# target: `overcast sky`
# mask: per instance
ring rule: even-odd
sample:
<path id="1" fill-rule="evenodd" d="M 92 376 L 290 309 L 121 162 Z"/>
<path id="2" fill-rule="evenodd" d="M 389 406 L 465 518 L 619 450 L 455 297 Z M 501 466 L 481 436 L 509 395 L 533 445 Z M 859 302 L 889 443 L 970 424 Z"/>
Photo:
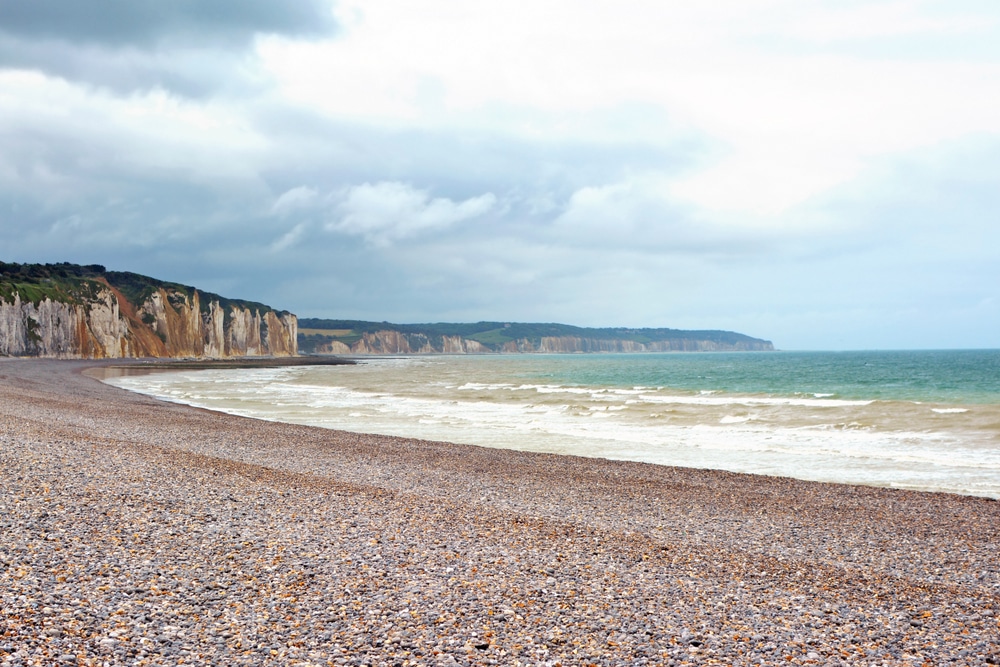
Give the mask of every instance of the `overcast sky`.
<path id="1" fill-rule="evenodd" d="M 360 0 L 0 0 L 0 261 L 98 263 L 264 303 L 305 316 L 404 322 L 501 320 L 563 322 L 577 325 L 729 329 L 767 339 L 784 349 L 1000 347 L 1000 4 L 992 0 L 707 0 L 703 2 L 550 0 L 524 2 Z"/>

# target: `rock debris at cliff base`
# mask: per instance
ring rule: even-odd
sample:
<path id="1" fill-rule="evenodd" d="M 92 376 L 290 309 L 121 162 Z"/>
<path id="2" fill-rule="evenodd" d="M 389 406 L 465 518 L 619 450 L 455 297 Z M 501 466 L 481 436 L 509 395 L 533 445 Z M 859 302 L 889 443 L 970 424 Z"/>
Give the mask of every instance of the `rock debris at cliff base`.
<path id="1" fill-rule="evenodd" d="M 986 499 L 855 487 L 442 444 L 320 430 L 220 415 L 129 394 L 77 374 L 80 362 L 0 361 L 0 665 L 588 665 L 775 665 L 980 665 L 1000 663 L 1000 504 Z"/>

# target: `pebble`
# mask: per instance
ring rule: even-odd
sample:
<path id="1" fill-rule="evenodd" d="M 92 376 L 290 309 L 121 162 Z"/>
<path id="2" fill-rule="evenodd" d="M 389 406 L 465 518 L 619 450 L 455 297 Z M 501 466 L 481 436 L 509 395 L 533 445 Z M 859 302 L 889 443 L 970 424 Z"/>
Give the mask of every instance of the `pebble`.
<path id="1" fill-rule="evenodd" d="M 254 421 L 163 403 L 104 385 L 78 372 L 95 362 L 2 360 L 0 375 L 0 665 L 475 665 L 689 665 L 700 664 L 941 665 L 1000 664 L 1000 504 L 987 499 L 838 485 L 425 442 Z"/>

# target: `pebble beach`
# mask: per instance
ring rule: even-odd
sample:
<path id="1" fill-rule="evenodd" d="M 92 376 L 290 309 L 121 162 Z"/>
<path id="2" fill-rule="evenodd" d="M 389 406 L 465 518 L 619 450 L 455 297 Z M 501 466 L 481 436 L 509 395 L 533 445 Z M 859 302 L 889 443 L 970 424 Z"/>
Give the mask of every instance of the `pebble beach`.
<path id="1" fill-rule="evenodd" d="M 1000 502 L 985 498 L 841 485 L 349 433 L 242 418 L 159 401 L 112 387 L 82 373 L 98 362 L 0 359 L 0 665 L 740 665 L 1000 665 Z"/>

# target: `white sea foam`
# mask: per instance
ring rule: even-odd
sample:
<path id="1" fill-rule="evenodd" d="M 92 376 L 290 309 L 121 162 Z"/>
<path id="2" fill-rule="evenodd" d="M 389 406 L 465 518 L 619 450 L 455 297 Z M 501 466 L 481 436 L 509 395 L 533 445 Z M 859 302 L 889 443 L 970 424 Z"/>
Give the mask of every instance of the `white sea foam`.
<path id="1" fill-rule="evenodd" d="M 555 394 L 560 393 L 580 395 L 589 395 L 600 394 L 604 390 L 573 387 L 566 387 L 555 385 L 546 386 L 545 385 L 532 387 L 526 386 L 523 388 L 532 388 L 540 394 L 546 394 L 550 393 Z"/>
<path id="2" fill-rule="evenodd" d="M 496 391 L 496 390 L 512 388 L 513 385 L 503 383 L 497 384 L 492 384 L 469 382 L 457 387 L 457 390 L 462 391 Z"/>
<path id="3" fill-rule="evenodd" d="M 304 423 L 333 428 L 510 448 L 799 477 L 816 480 L 900 486 L 1000 496 L 1000 449 L 996 441 L 971 432 L 932 431 L 933 417 L 917 428 L 903 426 L 920 416 L 895 413 L 911 404 L 834 399 L 824 394 L 792 396 L 733 395 L 713 390 L 687 393 L 636 385 L 625 388 L 566 386 L 555 383 L 531 383 L 497 375 L 492 367 L 475 377 L 476 361 L 467 361 L 454 373 L 446 362 L 414 363 L 408 360 L 384 360 L 369 366 L 190 372 L 116 378 L 109 382 L 171 400 L 258 418 Z M 957 415 L 947 423 L 960 421 L 967 408 L 934 408 L 933 413 Z"/>
<path id="4" fill-rule="evenodd" d="M 724 415 L 719 421 L 720 424 L 731 424 L 744 423 L 755 420 L 758 416 L 752 415 L 735 416 L 733 415 Z"/>
<path id="5" fill-rule="evenodd" d="M 792 406 L 826 408 L 862 406 L 868 406 L 875 402 L 870 400 L 814 399 L 804 398 L 747 396 L 733 395 L 669 395 L 658 394 L 642 396 L 642 400 L 653 403 L 672 403 L 679 404 L 725 406 L 730 405 Z"/>

